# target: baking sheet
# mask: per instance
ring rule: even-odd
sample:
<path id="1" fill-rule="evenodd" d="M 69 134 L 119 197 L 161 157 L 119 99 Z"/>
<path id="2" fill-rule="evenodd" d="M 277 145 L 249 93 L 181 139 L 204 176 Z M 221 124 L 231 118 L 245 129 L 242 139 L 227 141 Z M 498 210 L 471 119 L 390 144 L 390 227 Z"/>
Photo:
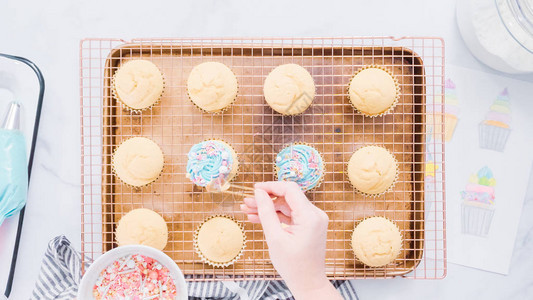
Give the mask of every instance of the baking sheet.
<path id="1" fill-rule="evenodd" d="M 383 277 L 401 275 L 413 270 L 420 261 L 424 245 L 424 120 L 425 104 L 422 60 L 410 49 L 399 47 L 324 47 L 296 46 L 248 47 L 244 45 L 176 45 L 164 44 L 125 44 L 111 52 L 106 62 L 104 79 L 102 200 L 103 248 L 108 250 L 114 247 L 114 228 L 122 215 L 135 208 L 144 207 L 152 209 L 163 215 L 169 226 L 169 243 L 164 251 L 173 258 L 186 275 L 195 275 L 196 279 L 208 279 L 215 275 L 228 275 L 234 278 L 266 278 L 277 274 L 269 261 L 267 247 L 260 226 L 245 222 L 245 215 L 239 212 L 240 198 L 209 194 L 194 185 L 185 177 L 187 153 L 192 145 L 208 138 L 218 138 L 230 143 L 238 153 L 241 164 L 235 183 L 251 186 L 255 182 L 273 180 L 273 163 L 276 153 L 291 142 L 306 142 L 315 147 L 325 158 L 326 172 L 323 184 L 307 196 L 330 216 L 327 244 L 327 274 L 330 278 Z M 248 243 L 243 258 L 225 269 L 216 269 L 202 263 L 193 250 L 193 232 L 206 217 L 216 213 L 226 213 L 244 222 Z M 111 77 L 125 61 L 140 58 L 150 60 L 158 66 L 165 76 L 166 86 L 161 102 L 151 110 L 136 116 L 124 110 L 111 96 Z M 346 90 L 352 74 L 363 65 L 381 65 L 391 70 L 400 82 L 402 94 L 398 105 L 390 115 L 376 118 L 365 117 L 355 112 L 349 103 Z M 400 176 L 393 191 L 379 197 L 365 197 L 354 192 L 345 173 L 346 164 L 355 148 L 369 144 L 383 145 L 394 153 L 399 162 Z M 203 114 L 186 97 L 186 82 L 190 69 L 204 61 L 219 61 L 231 68 L 238 78 L 239 94 L 235 104 L 222 115 Z M 284 117 L 272 111 L 265 101 L 262 92 L 263 80 L 274 67 L 286 63 L 297 63 L 307 69 L 313 77 L 317 90 L 312 106 L 300 116 Z M 133 189 L 122 184 L 111 172 L 111 153 L 124 140 L 134 136 L 149 137 L 160 145 L 165 155 L 164 173 L 158 181 L 148 187 Z M 394 263 L 382 268 L 369 268 L 357 261 L 351 249 L 351 232 L 357 220 L 374 215 L 386 216 L 398 224 L 404 238 L 401 254 Z"/>

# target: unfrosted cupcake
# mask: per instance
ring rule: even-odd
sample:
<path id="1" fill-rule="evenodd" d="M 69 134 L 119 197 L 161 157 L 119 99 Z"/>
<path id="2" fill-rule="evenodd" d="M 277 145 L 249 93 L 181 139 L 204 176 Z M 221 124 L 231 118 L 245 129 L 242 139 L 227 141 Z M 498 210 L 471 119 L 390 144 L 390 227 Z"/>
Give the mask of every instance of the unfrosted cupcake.
<path id="1" fill-rule="evenodd" d="M 352 247 L 355 254 L 358 259 L 365 264 L 371 267 L 379 267 L 384 266 L 394 261 L 398 256 L 400 252 L 402 243 L 402 236 L 398 228 L 394 223 L 387 219 L 382 217 L 372 217 L 364 220 L 355 227 L 352 236 Z"/>
<path id="2" fill-rule="evenodd" d="M 120 219 L 116 229 L 116 239 L 119 246 L 130 245 L 146 245 L 163 251 L 168 241 L 168 229 L 165 220 L 157 213 L 149 209 L 142 208 L 140 209 L 135 209 L 129 212 Z"/>
<path id="3" fill-rule="evenodd" d="M 376 196 L 386 192 L 391 189 L 397 178 L 398 174 L 398 169 L 397 162 L 393 155 L 385 148 L 377 146 L 365 146 L 354 152 L 349 161 L 347 171 L 350 182 L 358 191 L 366 195 Z"/>
<path id="4" fill-rule="evenodd" d="M 115 174 L 126 184 L 135 187 L 141 187 L 149 184 L 153 182 L 159 177 L 163 170 L 164 162 L 164 157 L 161 148 L 154 142 L 148 138 L 140 137 L 133 137 L 123 142 L 115 151 L 112 158 L 112 164 Z"/>
<path id="5" fill-rule="evenodd" d="M 232 264 L 242 255 L 246 241 L 242 225 L 234 219 L 228 216 L 222 215 L 217 215 L 207 218 L 197 229 L 194 238 L 194 246 L 195 250 L 202 260 L 204 262 L 216 267 L 226 267 Z"/>
<path id="6" fill-rule="evenodd" d="M 164 80 L 161 72 L 157 66 L 151 62 L 146 60 L 133 60 L 127 62 L 120 67 L 115 74 L 113 80 L 113 92 L 118 101 L 120 101 L 125 108 L 133 112 L 139 112 L 149 108 L 156 104 L 160 99 L 162 95 L 164 87 Z"/>
<path id="7" fill-rule="evenodd" d="M 209 113 L 218 113 L 223 111 L 235 101 L 237 95 L 238 87 L 237 79 L 233 72 L 224 64 L 217 62 L 205 62 L 194 67 L 189 75 L 187 82 L 187 90 L 190 100 L 198 107 L 202 110 Z"/>
<path id="8" fill-rule="evenodd" d="M 237 155 L 231 146 L 224 142 L 219 140 L 207 140 L 192 146 L 188 154 L 187 171 L 186 176 L 195 184 L 202 187 L 210 186 L 213 184 L 217 187 L 222 188 L 237 175 L 239 162 Z"/>
<path id="9" fill-rule="evenodd" d="M 293 144 L 283 149 L 277 154 L 275 163 L 277 180 L 282 181 L 292 181 L 297 183 L 303 191 L 307 191 L 319 186 L 322 181 L 325 169 L 322 157 L 318 151 L 309 145 L 303 144 Z"/>
<path id="10" fill-rule="evenodd" d="M 315 85 L 312 77 L 306 69 L 296 64 L 286 64 L 279 66 L 272 70 L 265 80 L 264 87 L 264 93 L 265 99 L 272 109 L 284 115 L 294 115 L 299 114 L 306 110 L 311 104 L 315 96 Z"/>
<path id="11" fill-rule="evenodd" d="M 351 80 L 348 91 L 350 101 L 354 108 L 364 115 L 371 117 L 380 116 L 389 113 L 397 103 L 399 98 L 400 92 L 399 85 L 396 79 L 392 76 L 390 72 L 381 67 L 375 66 L 368 66 L 358 71 Z"/>

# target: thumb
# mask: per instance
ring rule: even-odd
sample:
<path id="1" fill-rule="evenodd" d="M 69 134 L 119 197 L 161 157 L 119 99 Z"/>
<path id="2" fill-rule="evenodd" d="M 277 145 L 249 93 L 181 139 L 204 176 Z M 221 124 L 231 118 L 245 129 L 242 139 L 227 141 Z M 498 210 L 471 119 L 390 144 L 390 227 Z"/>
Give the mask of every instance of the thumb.
<path id="1" fill-rule="evenodd" d="M 258 213 L 265 235 L 268 239 L 269 237 L 279 235 L 282 230 L 281 224 L 276 212 L 273 201 L 269 195 L 265 191 L 260 189 L 255 189 L 255 198 L 257 205 Z"/>

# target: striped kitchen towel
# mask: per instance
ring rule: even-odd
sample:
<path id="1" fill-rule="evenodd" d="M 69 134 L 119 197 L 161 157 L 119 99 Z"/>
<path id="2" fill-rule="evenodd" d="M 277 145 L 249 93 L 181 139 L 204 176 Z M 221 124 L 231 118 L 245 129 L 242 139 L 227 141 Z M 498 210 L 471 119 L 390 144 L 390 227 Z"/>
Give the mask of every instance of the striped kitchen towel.
<path id="1" fill-rule="evenodd" d="M 73 299 L 76 297 L 77 291 L 81 278 L 81 255 L 71 245 L 69 240 L 64 236 L 59 236 L 50 241 L 43 260 L 38 280 L 33 291 L 31 299 L 56 299 L 60 300 Z M 189 298 L 194 300 L 203 299 L 218 300 L 216 299 L 245 300 L 257 300 L 261 299 L 270 300 L 283 300 L 294 299 L 292 295 L 283 281 L 271 280 L 273 281 L 222 281 L 200 282 L 188 282 L 188 290 Z M 332 283 L 346 299 L 358 299 L 352 282 L 348 281 L 333 281 Z"/>
<path id="2" fill-rule="evenodd" d="M 41 265 L 40 273 L 30 299 L 56 299 L 60 300 L 75 299 L 77 295 L 77 288 L 81 279 L 81 255 L 71 246 L 70 241 L 63 235 L 55 238 L 50 241 Z"/>

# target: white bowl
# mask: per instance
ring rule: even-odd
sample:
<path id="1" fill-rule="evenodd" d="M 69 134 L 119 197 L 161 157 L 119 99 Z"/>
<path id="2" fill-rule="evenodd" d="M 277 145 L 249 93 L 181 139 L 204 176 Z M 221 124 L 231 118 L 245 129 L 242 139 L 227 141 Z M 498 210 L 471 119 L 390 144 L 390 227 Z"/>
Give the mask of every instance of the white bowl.
<path id="1" fill-rule="evenodd" d="M 176 287 L 177 293 L 176 299 L 181 300 L 186 300 L 188 297 L 186 281 L 180 269 L 172 259 L 163 252 L 151 247 L 140 245 L 130 245 L 126 246 L 121 246 L 107 252 L 94 261 L 90 267 L 86 271 L 80 283 L 77 299 L 85 300 L 86 299 L 94 299 L 93 294 L 93 288 L 96 281 L 102 271 L 109 265 L 119 258 L 133 254 L 139 254 L 147 256 L 156 260 L 164 266 L 167 267 L 170 272 L 171 277 L 174 281 Z"/>

